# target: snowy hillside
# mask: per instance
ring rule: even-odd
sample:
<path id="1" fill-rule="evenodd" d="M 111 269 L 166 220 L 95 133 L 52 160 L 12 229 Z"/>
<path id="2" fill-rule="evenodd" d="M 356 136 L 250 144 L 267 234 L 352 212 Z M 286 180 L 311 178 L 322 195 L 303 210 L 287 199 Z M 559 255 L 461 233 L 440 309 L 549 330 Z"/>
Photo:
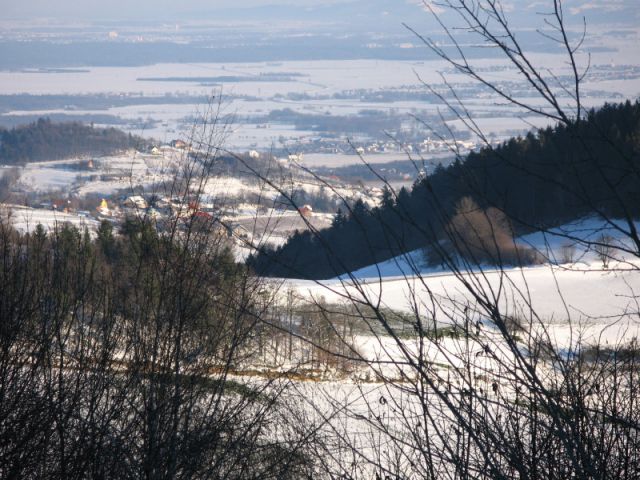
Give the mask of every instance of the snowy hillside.
<path id="1" fill-rule="evenodd" d="M 1 215 L 0 220 L 9 222 L 14 228 L 20 232 L 25 233 L 33 232 L 38 225 L 42 225 L 46 231 L 53 231 L 65 224 L 71 224 L 83 231 L 85 227 L 92 233 L 97 229 L 99 222 L 95 219 L 83 216 L 54 211 L 49 209 L 37 209 L 12 205 L 3 209 L 0 213 Z"/>
<path id="2" fill-rule="evenodd" d="M 630 228 L 621 220 L 614 220 L 610 222 L 593 217 L 589 217 L 557 227 L 546 232 L 538 232 L 522 236 L 516 239 L 516 243 L 532 248 L 541 254 L 547 262 L 558 265 L 569 263 L 575 263 L 588 266 L 599 261 L 597 253 L 587 244 L 597 242 L 603 238 L 607 239 L 613 247 L 630 247 L 627 232 Z M 419 249 L 398 256 L 383 262 L 358 269 L 350 274 L 340 275 L 337 279 L 348 280 L 353 277 L 362 280 L 383 278 L 387 280 L 394 277 L 401 278 L 408 276 L 434 274 L 447 272 L 443 267 L 427 264 L 424 249 Z M 618 249 L 612 252 L 612 256 L 618 261 L 624 261 L 630 255 Z M 640 228 L 640 222 L 636 222 L 636 228 Z"/>
<path id="3" fill-rule="evenodd" d="M 624 247 L 623 236 L 624 222 L 609 225 L 600 220 L 590 218 L 563 226 L 546 233 L 537 233 L 521 237 L 518 242 L 535 248 L 549 259 L 547 263 L 530 267 L 497 269 L 493 267 L 479 268 L 475 271 L 457 274 L 426 266 L 421 249 L 353 272 L 352 277 L 344 276 L 327 281 L 286 281 L 285 286 L 296 291 L 302 298 L 336 304 L 359 302 L 409 314 L 440 325 L 456 324 L 469 317 L 484 323 L 488 315 L 479 304 L 478 293 L 498 305 L 503 313 L 549 331 L 557 345 L 570 345 L 582 335 L 583 340 L 592 341 L 598 339 L 612 343 L 628 340 L 640 335 L 640 325 L 637 321 L 639 308 L 635 292 L 640 291 L 639 260 L 628 253 L 612 250 L 608 268 L 604 268 L 596 252 L 584 242 L 597 241 L 605 236 L 611 244 Z M 565 249 L 570 242 L 573 261 L 567 261 Z M 365 344 L 371 344 L 372 340 L 366 336 L 360 339 Z M 373 343 L 381 345 L 377 338 Z"/>

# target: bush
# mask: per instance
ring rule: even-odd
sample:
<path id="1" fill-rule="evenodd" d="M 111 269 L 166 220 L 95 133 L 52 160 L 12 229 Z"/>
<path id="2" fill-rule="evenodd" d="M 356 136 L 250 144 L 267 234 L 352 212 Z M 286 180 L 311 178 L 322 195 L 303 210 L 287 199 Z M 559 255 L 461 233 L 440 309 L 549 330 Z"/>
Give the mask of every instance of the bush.
<path id="1" fill-rule="evenodd" d="M 533 249 L 516 244 L 510 223 L 504 212 L 492 207 L 482 210 L 471 197 L 464 197 L 457 203 L 455 214 L 446 229 L 450 251 L 456 253 L 466 260 L 476 264 L 487 263 L 494 265 L 523 265 L 541 262 L 538 255 Z"/>

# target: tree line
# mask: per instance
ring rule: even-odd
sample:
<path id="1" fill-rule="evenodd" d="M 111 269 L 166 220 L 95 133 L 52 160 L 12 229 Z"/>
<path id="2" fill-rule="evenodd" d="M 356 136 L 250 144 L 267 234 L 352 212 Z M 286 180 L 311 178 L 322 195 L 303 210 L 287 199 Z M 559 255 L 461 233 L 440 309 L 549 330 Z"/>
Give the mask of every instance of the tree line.
<path id="1" fill-rule="evenodd" d="M 98 128 L 92 125 L 86 125 L 79 122 L 54 122 L 46 118 L 41 118 L 32 123 L 8 129 L 0 129 L 0 162 L 5 164 L 16 165 L 37 161 L 57 160 L 86 155 L 104 156 L 134 148 L 142 148 L 147 142 L 143 139 L 115 128 Z"/>
<path id="2" fill-rule="evenodd" d="M 446 237 L 446 233 L 462 199 L 468 197 L 482 209 L 495 208 L 507 217 L 514 234 L 552 227 L 593 213 L 612 218 L 636 218 L 640 213 L 640 113 L 640 102 L 628 102 L 619 104 L 606 104 L 601 108 L 590 111 L 582 118 L 512 139 L 495 148 L 487 147 L 459 158 L 448 167 L 439 166 L 433 174 L 418 179 L 411 189 L 402 188 L 397 192 L 387 185 L 381 205 L 371 209 L 361 202 L 338 212 L 331 228 L 318 232 L 302 231 L 292 236 L 286 244 L 276 249 L 264 248 L 249 259 L 249 264 L 261 274 L 318 279 L 328 278 L 388 259 L 403 252 L 423 247 Z"/>
<path id="3" fill-rule="evenodd" d="M 257 293 L 259 286 L 243 266 L 236 264 L 225 244 L 217 237 L 192 229 L 186 234 L 158 234 L 152 223 L 132 218 L 117 233 L 109 222 L 102 223 L 95 237 L 67 224 L 47 233 L 41 226 L 28 234 L 21 234 L 0 222 L 0 477 L 8 478 L 303 478 L 303 448 L 273 435 L 269 426 L 277 421 L 283 432 L 286 427 L 279 410 L 279 397 L 286 387 L 275 380 L 242 384 L 230 378 L 230 372 L 256 352 L 256 324 L 265 306 Z"/>

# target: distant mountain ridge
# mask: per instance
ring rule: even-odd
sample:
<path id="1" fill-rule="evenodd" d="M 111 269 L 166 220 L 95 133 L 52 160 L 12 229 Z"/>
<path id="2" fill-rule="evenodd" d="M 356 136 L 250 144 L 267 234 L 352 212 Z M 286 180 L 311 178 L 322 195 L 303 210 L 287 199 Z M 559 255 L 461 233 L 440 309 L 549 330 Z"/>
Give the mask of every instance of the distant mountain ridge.
<path id="1" fill-rule="evenodd" d="M 44 2 L 40 0 L 26 0 L 5 5 L 3 15 L 5 19 L 17 18 L 31 20 L 35 18 L 78 19 L 94 21 L 127 20 L 198 21 L 220 19 L 239 22 L 254 21 L 269 22 L 268 27 L 277 27 L 277 21 L 295 21 L 313 23 L 328 23 L 357 25 L 362 22 L 381 21 L 373 28 L 385 28 L 389 25 L 405 22 L 417 22 L 423 25 L 427 20 L 417 17 L 425 8 L 421 0 L 342 0 L 305 2 L 290 0 L 268 0 L 247 2 L 188 0 L 179 3 L 166 0 L 139 0 L 134 3 L 121 0 L 106 2 L 87 0 L 83 2 Z M 589 24 L 614 23 L 636 26 L 640 17 L 637 0 L 565 0 L 563 4 L 565 16 L 570 20 L 586 16 Z M 524 17 L 529 19 L 525 22 L 531 25 L 531 16 L 551 9 L 551 2 L 532 2 L 524 0 L 507 0 L 502 2 L 515 25 L 521 24 Z"/>

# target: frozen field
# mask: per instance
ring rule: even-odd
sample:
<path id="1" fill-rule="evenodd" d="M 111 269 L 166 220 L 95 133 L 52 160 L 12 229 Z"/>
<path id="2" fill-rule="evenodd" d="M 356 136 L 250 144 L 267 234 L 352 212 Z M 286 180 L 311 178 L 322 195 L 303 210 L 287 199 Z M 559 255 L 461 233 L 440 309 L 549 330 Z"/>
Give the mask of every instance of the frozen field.
<path id="1" fill-rule="evenodd" d="M 596 253 L 577 244 L 572 263 L 562 259 L 561 251 L 568 238 L 596 241 L 603 235 L 611 236 L 613 244 L 620 241 L 620 232 L 598 219 L 587 219 L 552 230 L 546 234 L 538 233 L 521 237 L 519 243 L 531 246 L 547 258 L 547 264 L 522 268 L 505 268 L 501 271 L 489 266 L 456 275 L 440 267 L 426 265 L 423 252 L 419 250 L 329 281 L 286 281 L 284 288 L 293 288 L 301 297 L 315 301 L 321 299 L 329 303 L 363 302 L 388 308 L 424 318 L 429 322 L 444 325 L 459 322 L 465 312 L 482 321 L 486 316 L 470 288 L 483 294 L 498 304 L 503 312 L 549 328 L 559 344 L 575 341 L 578 337 L 570 337 L 581 330 L 592 341 L 600 336 L 611 343 L 640 336 L 640 262 L 631 255 L 614 250 L 609 268 L 604 268 Z"/>
<path id="2" fill-rule="evenodd" d="M 504 312 L 529 319 L 533 310 L 538 321 L 549 325 L 559 333 L 558 342 L 564 343 L 570 321 L 587 329 L 592 339 L 606 330 L 607 339 L 613 342 L 627 336 L 631 338 L 640 335 L 638 313 L 638 299 L 636 295 L 640 292 L 640 276 L 636 267 L 618 270 L 604 270 L 596 263 L 579 268 L 568 268 L 544 266 L 502 271 L 489 271 L 457 277 L 451 273 L 427 274 L 411 277 L 364 281 L 355 286 L 348 282 L 339 280 L 317 283 L 299 281 L 290 283 L 302 297 L 316 300 L 322 298 L 330 303 L 346 303 L 351 298 L 358 302 L 376 304 L 380 301 L 381 306 L 418 315 L 438 324 L 449 324 L 460 319 L 465 306 L 472 312 L 480 309 L 464 282 L 470 282 L 491 296 L 495 295 Z"/>
<path id="3" fill-rule="evenodd" d="M 439 72 L 447 72 L 447 80 L 457 89 L 469 89 L 471 84 L 466 78 L 450 72 L 445 64 L 439 61 L 359 60 L 341 61 L 288 61 L 272 63 L 182 64 L 162 64 L 140 67 L 95 67 L 76 72 L 46 73 L 39 71 L 0 71 L 0 94 L 61 95 L 117 95 L 139 97 L 188 96 L 216 96 L 215 102 L 221 99 L 221 115 L 232 124 L 226 145 L 231 148 L 268 150 L 285 144 L 295 150 L 295 144 L 315 138 L 319 133 L 280 123 L 254 124 L 250 119 L 266 115 L 275 110 L 289 109 L 300 114 L 329 115 L 355 115 L 366 109 L 405 115 L 436 115 L 447 108 L 440 102 L 403 100 L 373 101 L 360 98 L 344 99 L 334 97 L 346 92 L 369 91 L 426 91 L 421 82 L 444 88 Z M 147 104 L 93 110 L 71 109 L 14 110 L 3 113 L 12 116 L 64 114 L 68 116 L 108 114 L 127 122 L 123 127 L 133 132 L 165 141 L 186 135 L 193 118 L 202 115 L 207 106 L 195 103 L 163 104 L 155 101 Z M 618 52 L 594 52 L 590 64 L 598 66 L 593 76 L 587 76 L 583 84 L 583 102 L 589 107 L 640 95 L 640 80 L 637 75 L 619 74 L 619 78 L 602 75 L 603 66 L 633 65 L 637 62 L 628 45 L 617 45 Z M 547 124 L 538 118 L 526 116 L 521 120 L 513 120 L 519 112 L 493 96 L 469 90 L 464 97 L 467 106 L 474 116 L 481 118 L 480 124 L 487 134 L 493 134 L 500 138 Z M 479 60 L 475 63 L 481 69 L 491 70 L 490 78 L 498 82 L 510 82 L 517 79 L 514 72 L 495 60 Z M 569 73 L 561 55 L 539 54 L 533 57 L 540 65 L 553 68 L 557 76 Z M 260 78 L 266 74 L 278 76 L 286 80 L 271 81 Z M 338 164 L 343 158 L 328 159 L 324 164 Z M 451 122 L 457 127 L 465 129 L 461 122 Z M 208 83 L 206 78 L 222 80 Z"/>
<path id="4" fill-rule="evenodd" d="M 77 227 L 82 231 L 86 227 L 92 235 L 100 223 L 96 220 L 82 216 L 68 214 L 45 209 L 38 209 L 16 206 L 11 206 L 9 211 L 5 206 L 0 209 L 0 214 L 3 222 L 8 222 L 17 230 L 23 233 L 33 232 L 38 225 L 42 225 L 46 231 L 50 232 L 55 230 L 63 225 L 68 223 Z"/>
<path id="5" fill-rule="evenodd" d="M 153 156 L 131 151 L 119 155 L 96 158 L 87 157 L 65 160 L 29 163 L 19 169 L 20 177 L 18 185 L 28 191 L 41 192 L 63 191 L 65 195 L 71 192 L 81 196 L 91 193 L 107 196 L 115 193 L 120 190 L 126 191 L 138 186 L 150 186 L 171 178 L 169 171 L 175 160 L 175 156 Z M 80 162 L 86 162 L 93 159 L 94 168 L 79 167 Z M 0 173 L 11 168 L 0 166 Z"/>
<path id="6" fill-rule="evenodd" d="M 394 460 L 392 451 L 413 453 L 402 441 L 395 445 L 392 438 L 410 439 L 414 428 L 421 428 L 426 410 L 444 425 L 451 421 L 446 407 L 437 404 L 438 399 L 417 375 L 415 365 L 420 361 L 432 366 L 428 375 L 436 380 L 438 388 L 451 388 L 458 393 L 473 387 L 483 395 L 491 390 L 512 393 L 508 370 L 514 361 L 512 353 L 480 304 L 477 295 L 498 306 L 502 314 L 522 319 L 523 329 L 516 337 L 547 339 L 563 355 L 595 345 L 605 348 L 628 345 L 640 336 L 640 261 L 621 255 L 605 269 L 593 251 L 579 251 L 574 262 L 558 262 L 566 236 L 591 241 L 606 233 L 616 237 L 616 230 L 595 219 L 587 219 L 550 232 L 522 237 L 520 241 L 536 247 L 551 260 L 549 264 L 525 268 L 485 269 L 456 275 L 450 272 L 425 266 L 419 251 L 353 273 L 353 278 L 317 282 L 289 280 L 281 284 L 281 292 L 295 291 L 302 301 L 319 302 L 331 313 L 339 305 L 373 305 L 407 313 L 410 323 L 406 329 L 391 325 L 398 336 L 390 336 L 373 318 L 371 332 L 362 329 L 351 341 L 354 349 L 365 361 L 350 373 L 340 375 L 329 370 L 322 381 L 293 382 L 293 394 L 299 399 L 300 417 L 314 424 L 335 442 L 326 454 L 341 465 L 349 465 L 349 445 L 357 445 L 360 452 L 382 462 Z M 438 341 L 418 337 L 412 327 L 419 315 L 427 329 L 432 325 L 462 327 L 467 319 L 478 337 L 446 337 Z M 464 381 L 468 361 L 474 374 L 473 383 Z M 524 339 L 518 347 L 526 357 L 530 344 Z M 545 366 L 539 366 L 541 371 L 552 374 Z M 419 403 L 428 396 L 427 407 Z M 358 472 L 365 479 L 371 472 Z"/>

